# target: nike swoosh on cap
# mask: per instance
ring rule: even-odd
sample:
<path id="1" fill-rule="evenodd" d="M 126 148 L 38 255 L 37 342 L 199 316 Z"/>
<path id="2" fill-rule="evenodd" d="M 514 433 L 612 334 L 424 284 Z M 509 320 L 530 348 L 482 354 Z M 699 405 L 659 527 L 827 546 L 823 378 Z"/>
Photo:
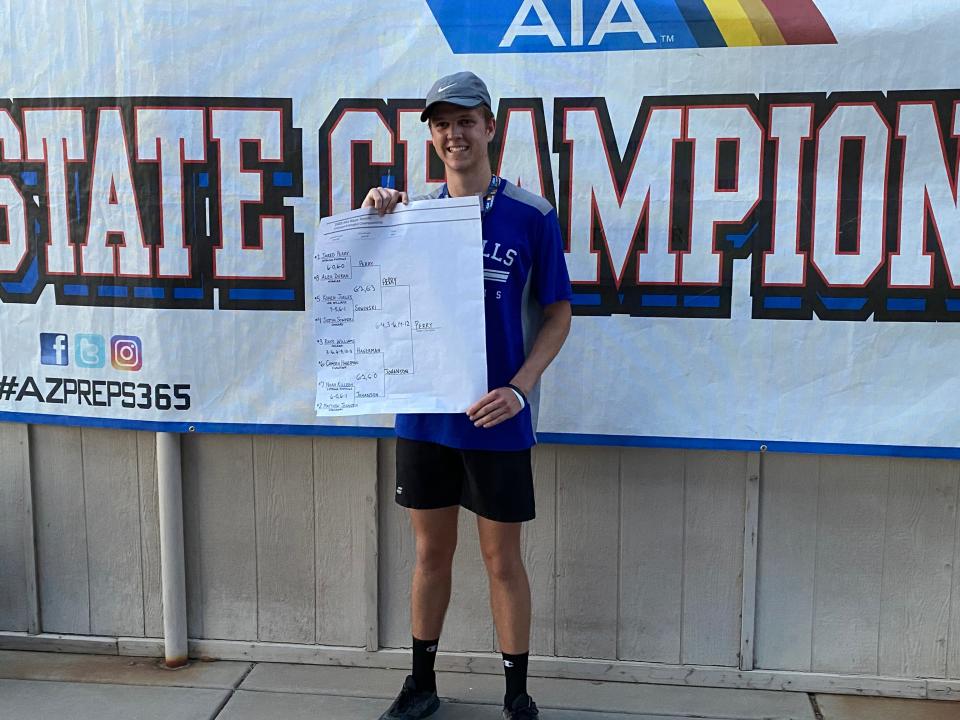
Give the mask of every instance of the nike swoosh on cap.
<path id="1" fill-rule="evenodd" d="M 455 86 L 458 83 L 453 83 L 453 84 L 446 86 L 442 87 L 438 87 L 437 90 L 438 93 L 444 92 Z"/>

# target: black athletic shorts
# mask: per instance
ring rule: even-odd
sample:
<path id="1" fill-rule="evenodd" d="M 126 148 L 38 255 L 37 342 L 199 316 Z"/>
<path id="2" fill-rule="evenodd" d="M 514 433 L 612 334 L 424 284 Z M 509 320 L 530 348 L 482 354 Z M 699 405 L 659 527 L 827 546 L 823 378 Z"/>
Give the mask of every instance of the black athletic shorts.
<path id="1" fill-rule="evenodd" d="M 402 506 L 414 509 L 435 509 L 459 505 L 487 519 L 502 522 L 523 522 L 535 518 L 535 507 L 530 450 L 508 451 L 462 450 L 428 442 L 398 438 L 396 460 L 397 467 L 396 502 Z"/>

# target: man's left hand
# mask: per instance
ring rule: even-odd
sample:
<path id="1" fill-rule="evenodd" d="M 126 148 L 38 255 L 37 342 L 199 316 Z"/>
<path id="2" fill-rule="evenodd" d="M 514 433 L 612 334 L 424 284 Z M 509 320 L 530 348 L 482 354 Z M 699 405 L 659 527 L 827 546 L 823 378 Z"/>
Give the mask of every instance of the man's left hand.
<path id="1" fill-rule="evenodd" d="M 485 428 L 493 427 L 515 416 L 522 408 L 521 404 L 513 390 L 507 387 L 500 387 L 489 392 L 467 410 L 467 415 L 476 427 Z"/>

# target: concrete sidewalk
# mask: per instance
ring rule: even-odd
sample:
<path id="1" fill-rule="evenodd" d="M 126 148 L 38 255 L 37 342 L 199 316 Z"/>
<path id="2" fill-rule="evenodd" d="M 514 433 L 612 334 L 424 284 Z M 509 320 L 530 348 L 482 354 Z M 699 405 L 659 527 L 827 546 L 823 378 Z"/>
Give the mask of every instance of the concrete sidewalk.
<path id="1" fill-rule="evenodd" d="M 0 717 L 4 720 L 318 720 L 376 720 L 400 687 L 405 673 L 398 671 L 230 661 L 196 662 L 175 672 L 161 667 L 156 660 L 141 658 L 11 651 L 0 651 Z M 544 720 L 783 720 L 953 720 L 960 717 L 960 703 L 816 695 L 798 693 L 609 683 L 532 678 L 529 689 L 540 705 Z M 448 700 L 433 717 L 439 720 L 497 720 L 503 690 L 501 677 L 476 674 L 440 673 L 441 695 Z"/>

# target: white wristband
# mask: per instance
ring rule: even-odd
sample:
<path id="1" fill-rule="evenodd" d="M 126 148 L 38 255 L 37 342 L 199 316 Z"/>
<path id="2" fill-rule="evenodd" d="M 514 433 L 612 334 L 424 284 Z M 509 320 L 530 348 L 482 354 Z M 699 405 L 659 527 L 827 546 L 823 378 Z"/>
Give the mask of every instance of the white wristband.
<path id="1" fill-rule="evenodd" d="M 523 397 L 516 389 L 510 388 L 517 398 L 520 404 L 520 409 L 521 411 L 525 408 L 526 403 Z"/>

